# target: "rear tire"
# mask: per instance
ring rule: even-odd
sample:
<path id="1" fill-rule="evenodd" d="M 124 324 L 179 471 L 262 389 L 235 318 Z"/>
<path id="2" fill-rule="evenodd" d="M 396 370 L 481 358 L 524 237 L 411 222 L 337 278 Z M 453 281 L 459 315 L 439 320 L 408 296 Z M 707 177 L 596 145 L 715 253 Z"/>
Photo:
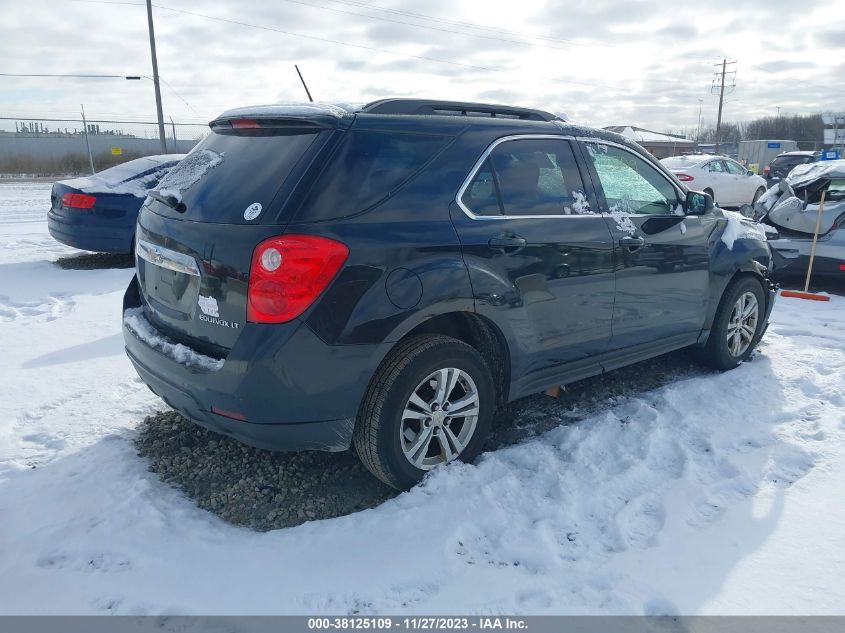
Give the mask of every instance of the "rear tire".
<path id="1" fill-rule="evenodd" d="M 716 369 L 725 370 L 733 369 L 750 357 L 761 337 L 764 326 L 765 304 L 765 295 L 762 284 L 753 277 L 743 276 L 730 283 L 724 293 L 715 317 L 707 343 L 698 353 L 699 360 Z"/>
<path id="2" fill-rule="evenodd" d="M 400 342 L 384 361 L 375 374 L 362 403 L 353 435 L 353 445 L 361 461 L 375 476 L 394 488 L 406 491 L 420 481 L 428 470 L 454 459 L 470 462 L 478 456 L 489 431 L 495 406 L 495 390 L 490 370 L 480 353 L 472 347 L 458 340 L 440 335 L 417 335 Z"/>

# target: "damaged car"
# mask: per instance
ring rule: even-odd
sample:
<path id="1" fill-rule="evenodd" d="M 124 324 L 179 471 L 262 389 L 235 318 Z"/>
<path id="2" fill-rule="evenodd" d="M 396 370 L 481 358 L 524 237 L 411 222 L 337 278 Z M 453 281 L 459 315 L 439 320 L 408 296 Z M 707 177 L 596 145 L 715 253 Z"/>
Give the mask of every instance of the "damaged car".
<path id="1" fill-rule="evenodd" d="M 152 191 L 141 209 L 136 232 L 136 273 L 124 296 L 124 338 L 127 353 L 143 381 L 169 405 L 197 424 L 252 445 L 273 450 L 353 450 L 374 475 L 394 488 L 409 489 L 431 469 L 454 460 L 472 461 L 484 448 L 496 408 L 508 402 L 689 346 L 709 365 L 726 371 L 749 359 L 767 327 L 776 292 L 768 277 L 772 254 L 760 225 L 715 207 L 711 196 L 690 190 L 648 152 L 620 135 L 567 123 L 551 113 L 503 105 L 388 98 L 362 107 L 319 104 L 250 107 L 220 114 L 199 146 Z"/>
<path id="2" fill-rule="evenodd" d="M 800 165 L 794 168 L 787 177 L 771 188 L 755 204 L 752 211 L 754 219 L 766 225 L 774 259 L 775 269 L 778 275 L 804 274 L 807 270 L 815 232 L 818 225 L 818 234 L 812 274 L 823 276 L 845 276 L 845 164 L 845 160 L 832 160 Z M 820 218 L 819 213 L 823 191 L 825 197 Z"/>

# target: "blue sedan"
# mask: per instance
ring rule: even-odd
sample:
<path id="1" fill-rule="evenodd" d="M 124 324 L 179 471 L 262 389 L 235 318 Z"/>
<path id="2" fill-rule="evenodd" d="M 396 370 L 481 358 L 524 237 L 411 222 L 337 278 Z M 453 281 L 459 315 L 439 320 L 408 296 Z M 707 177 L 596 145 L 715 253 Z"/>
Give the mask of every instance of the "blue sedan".
<path id="1" fill-rule="evenodd" d="M 114 253 L 132 253 L 135 225 L 139 211 L 148 191 L 156 187 L 160 180 L 186 155 L 180 154 L 170 154 L 145 157 L 126 162 L 93 175 L 56 182 L 52 187 L 51 208 L 48 214 L 48 229 L 55 239 L 70 246 L 88 251 Z"/>

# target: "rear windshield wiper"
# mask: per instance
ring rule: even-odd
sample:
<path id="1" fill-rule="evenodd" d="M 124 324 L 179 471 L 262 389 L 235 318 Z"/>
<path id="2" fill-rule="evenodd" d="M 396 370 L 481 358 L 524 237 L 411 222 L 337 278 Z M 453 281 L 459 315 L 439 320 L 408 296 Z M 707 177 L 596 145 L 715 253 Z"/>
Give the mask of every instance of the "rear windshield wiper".
<path id="1" fill-rule="evenodd" d="M 154 190 L 147 191 L 148 196 L 172 208 L 180 213 L 184 213 L 187 207 L 173 195 L 164 195 Z"/>

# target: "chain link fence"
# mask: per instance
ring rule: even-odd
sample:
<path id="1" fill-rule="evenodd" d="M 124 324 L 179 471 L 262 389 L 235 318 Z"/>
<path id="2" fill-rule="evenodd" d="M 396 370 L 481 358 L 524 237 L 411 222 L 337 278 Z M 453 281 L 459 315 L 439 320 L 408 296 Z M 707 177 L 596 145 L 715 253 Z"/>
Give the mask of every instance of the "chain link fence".
<path id="1" fill-rule="evenodd" d="M 135 158 L 162 153 L 158 127 L 154 121 L 102 120 L 53 119 L 0 116 L 0 175 L 64 176 L 90 174 L 92 162 L 95 172 Z M 208 125 L 199 123 L 169 122 L 165 124 L 166 140 L 166 153 L 186 153 L 208 133 Z"/>

